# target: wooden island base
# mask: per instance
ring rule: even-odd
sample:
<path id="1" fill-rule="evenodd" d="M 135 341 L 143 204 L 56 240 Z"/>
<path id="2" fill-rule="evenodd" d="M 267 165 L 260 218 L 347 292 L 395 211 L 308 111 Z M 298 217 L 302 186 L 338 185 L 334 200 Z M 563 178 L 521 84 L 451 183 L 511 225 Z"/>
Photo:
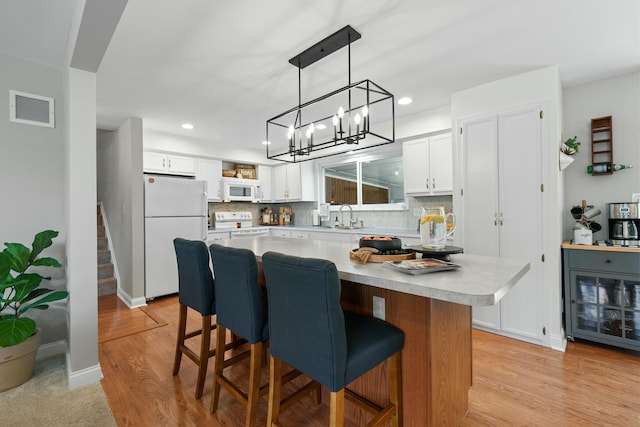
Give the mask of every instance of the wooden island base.
<path id="1" fill-rule="evenodd" d="M 373 314 L 373 296 L 385 298 L 386 321 L 405 332 L 405 344 L 402 354 L 402 368 L 403 418 L 405 426 L 459 426 L 468 409 L 468 394 L 472 379 L 471 328 L 471 307 L 453 303 L 350 282 L 342 280 L 342 304 L 344 309 L 369 315 Z M 381 405 L 388 403 L 386 364 L 383 363 L 348 386 Z M 369 416 L 353 405 L 345 405 L 346 417 L 359 425 L 364 425 Z"/>

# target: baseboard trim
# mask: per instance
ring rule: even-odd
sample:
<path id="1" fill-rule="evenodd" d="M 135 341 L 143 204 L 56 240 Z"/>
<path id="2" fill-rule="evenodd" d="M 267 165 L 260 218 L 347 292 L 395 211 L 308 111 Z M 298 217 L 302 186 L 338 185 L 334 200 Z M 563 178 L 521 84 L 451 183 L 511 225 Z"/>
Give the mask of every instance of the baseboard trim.
<path id="1" fill-rule="evenodd" d="M 560 335 L 551 334 L 550 336 L 550 340 L 551 348 L 558 351 L 565 352 L 566 350 L 567 344 L 567 340 L 563 330 L 562 330 Z"/>
<path id="2" fill-rule="evenodd" d="M 62 354 L 65 354 L 67 347 L 65 339 L 49 343 L 39 346 L 36 356 L 36 360 L 40 360 L 46 358 Z"/>
<path id="3" fill-rule="evenodd" d="M 142 297 L 137 298 L 133 298 L 125 292 L 119 287 L 118 288 L 117 295 L 130 309 L 145 306 L 147 305 L 146 298 Z"/>
<path id="4" fill-rule="evenodd" d="M 69 371 L 71 364 L 69 358 L 69 352 L 66 355 L 66 360 L 68 383 L 69 389 L 72 390 L 101 381 L 104 378 L 99 364 L 74 372 Z"/>

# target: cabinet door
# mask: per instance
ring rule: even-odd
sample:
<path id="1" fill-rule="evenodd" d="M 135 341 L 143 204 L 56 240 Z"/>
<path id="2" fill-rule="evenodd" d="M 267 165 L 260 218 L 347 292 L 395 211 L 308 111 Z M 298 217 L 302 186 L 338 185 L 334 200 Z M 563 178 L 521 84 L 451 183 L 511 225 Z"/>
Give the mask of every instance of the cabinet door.
<path id="1" fill-rule="evenodd" d="M 497 212 L 498 207 L 497 188 L 498 165 L 497 160 L 497 123 L 496 116 L 468 120 L 462 127 L 462 142 L 464 179 L 463 208 L 464 225 L 463 230 L 463 245 L 465 253 L 492 256 L 499 255 Z M 474 325 L 491 330 L 500 330 L 500 305 L 484 307 L 472 307 Z"/>
<path id="2" fill-rule="evenodd" d="M 272 166 L 258 165 L 258 178 L 260 182 L 260 192 L 259 197 L 262 202 L 269 202 L 273 201 L 272 182 Z"/>
<path id="3" fill-rule="evenodd" d="M 270 234 L 271 236 L 280 237 L 290 238 L 291 236 L 291 230 L 287 229 L 277 228 L 271 228 L 270 230 Z"/>
<path id="4" fill-rule="evenodd" d="M 172 174 L 187 175 L 195 176 L 195 158 L 191 157 L 170 155 L 167 155 L 167 172 Z"/>
<path id="5" fill-rule="evenodd" d="M 217 201 L 221 200 L 220 189 L 220 182 L 222 171 L 222 164 L 221 160 L 197 159 L 197 168 L 196 179 L 207 181 L 207 197 L 209 201 Z"/>
<path id="6" fill-rule="evenodd" d="M 403 157 L 404 179 L 405 194 L 412 195 L 424 195 L 428 194 L 430 190 L 429 169 L 429 143 L 427 139 L 420 139 L 422 140 L 408 141 L 403 144 Z"/>
<path id="7" fill-rule="evenodd" d="M 542 306 L 545 294 L 542 278 L 542 238 L 544 231 L 542 225 L 542 212 L 543 208 L 541 188 L 541 145 L 540 138 L 541 121 L 538 107 L 527 107 L 500 114 L 498 118 L 499 192 L 500 256 L 527 259 L 530 264 L 530 269 L 503 299 L 501 305 L 501 323 L 503 331 L 533 340 L 541 340 L 543 336 Z"/>
<path id="8" fill-rule="evenodd" d="M 144 172 L 155 173 L 166 173 L 167 169 L 167 163 L 166 154 L 151 152 L 143 151 L 143 168 Z"/>
<path id="9" fill-rule="evenodd" d="M 451 194 L 453 190 L 453 173 L 452 150 L 452 139 L 451 134 L 445 134 L 436 136 L 430 139 L 429 146 L 429 170 L 431 177 L 431 189 L 432 193 L 443 194 Z"/>
<path id="10" fill-rule="evenodd" d="M 273 194 L 273 199 L 276 201 L 287 201 L 287 165 L 281 165 L 273 168 L 273 188 L 272 186 Z"/>
<path id="11" fill-rule="evenodd" d="M 287 195 L 287 199 L 292 200 L 302 200 L 302 191 L 301 170 L 301 166 L 298 162 L 297 164 L 291 164 L 287 165 L 286 172 L 286 178 L 288 194 Z"/>

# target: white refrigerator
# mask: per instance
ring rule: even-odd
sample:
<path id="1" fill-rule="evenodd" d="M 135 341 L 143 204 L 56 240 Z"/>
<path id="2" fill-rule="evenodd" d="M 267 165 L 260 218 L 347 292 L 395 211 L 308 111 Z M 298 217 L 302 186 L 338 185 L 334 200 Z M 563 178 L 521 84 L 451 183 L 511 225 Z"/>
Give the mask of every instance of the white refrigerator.
<path id="1" fill-rule="evenodd" d="M 206 181 L 184 178 L 144 175 L 145 249 L 145 298 L 149 299 L 178 292 L 178 277 L 176 257 L 173 242 L 174 238 L 179 237 L 191 240 L 206 240 L 207 234 L 207 222 L 208 210 Z"/>

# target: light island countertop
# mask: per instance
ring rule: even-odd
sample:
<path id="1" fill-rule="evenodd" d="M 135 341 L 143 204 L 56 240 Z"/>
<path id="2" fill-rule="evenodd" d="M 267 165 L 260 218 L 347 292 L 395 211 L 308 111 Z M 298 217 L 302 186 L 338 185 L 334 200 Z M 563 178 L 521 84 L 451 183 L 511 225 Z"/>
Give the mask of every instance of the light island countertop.
<path id="1" fill-rule="evenodd" d="M 349 259 L 349 254 L 353 244 L 328 241 L 293 239 L 265 236 L 248 238 L 222 240 L 208 243 L 215 243 L 227 246 L 250 249 L 260 258 L 264 252 L 272 251 L 304 257 L 313 257 L 331 260 L 336 264 L 341 279 L 389 290 L 470 306 L 487 306 L 496 304 L 518 281 L 529 269 L 529 263 L 525 260 L 464 254 L 451 255 L 451 261 L 462 266 L 458 270 L 416 275 L 401 273 L 384 267 L 379 263 L 358 264 Z"/>

